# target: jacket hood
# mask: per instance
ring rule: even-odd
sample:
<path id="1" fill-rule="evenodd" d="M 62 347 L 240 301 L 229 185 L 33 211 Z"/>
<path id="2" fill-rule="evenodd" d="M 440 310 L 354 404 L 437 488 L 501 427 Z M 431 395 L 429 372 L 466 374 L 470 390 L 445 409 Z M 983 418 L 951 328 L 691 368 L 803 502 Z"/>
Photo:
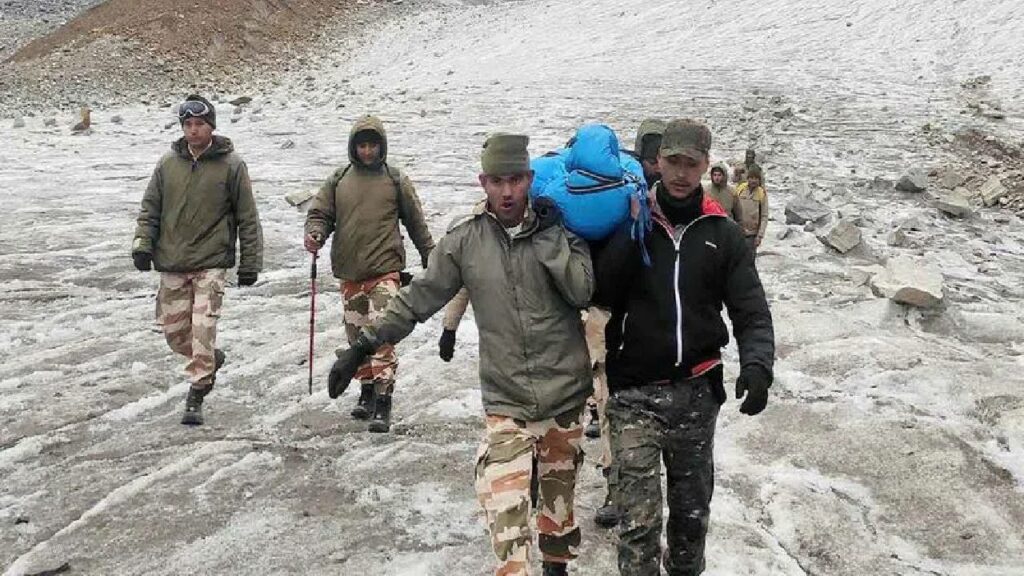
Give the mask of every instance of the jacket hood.
<path id="1" fill-rule="evenodd" d="M 644 138 L 651 135 L 663 135 L 667 123 L 659 119 L 646 119 L 640 123 L 635 139 L 634 150 L 635 154 L 639 157 L 642 153 L 642 149 Z"/>
<path id="2" fill-rule="evenodd" d="M 376 165 L 369 167 L 375 169 L 387 161 L 387 138 L 382 121 L 377 117 L 370 115 L 366 115 L 361 117 L 355 121 L 349 133 L 348 150 L 349 160 L 353 166 L 363 166 L 356 153 L 356 149 L 354 140 L 357 133 L 364 131 L 371 131 L 377 133 L 381 139 L 381 145 L 380 156 Z"/>
<path id="3" fill-rule="evenodd" d="M 725 178 L 722 186 L 727 186 L 730 180 L 730 174 L 731 174 L 729 166 L 725 162 L 721 162 L 721 161 L 714 164 L 709 171 L 709 178 L 710 176 L 710 170 L 718 169 L 722 171 Z M 710 186 L 715 187 L 713 181 L 711 181 Z"/>
<path id="4" fill-rule="evenodd" d="M 234 152 L 234 147 L 232 142 L 229 138 L 222 136 L 214 135 L 210 148 L 203 153 L 199 158 L 214 158 Z M 193 160 L 188 148 L 188 144 L 183 136 L 170 145 L 173 151 L 180 156 L 189 160 Z"/>

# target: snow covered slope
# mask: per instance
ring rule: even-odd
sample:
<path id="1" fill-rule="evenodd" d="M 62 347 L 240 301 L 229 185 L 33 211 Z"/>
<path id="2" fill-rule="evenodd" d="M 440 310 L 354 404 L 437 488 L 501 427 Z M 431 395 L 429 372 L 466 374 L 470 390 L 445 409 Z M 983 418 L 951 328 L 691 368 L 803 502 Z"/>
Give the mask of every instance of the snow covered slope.
<path id="1" fill-rule="evenodd" d="M 948 220 L 924 196 L 893 192 L 890 183 L 912 164 L 938 169 L 953 159 L 928 145 L 923 125 L 949 133 L 973 125 L 1017 140 L 1024 125 L 1024 50 L 1014 23 L 1024 19 L 1024 5 L 1015 0 L 798 1 L 567 0 L 490 2 L 446 0 L 430 10 L 382 24 L 372 38 L 346 39 L 236 115 L 226 103 L 218 107 L 221 132 L 234 140 L 255 181 L 266 241 L 266 270 L 254 288 L 229 288 L 220 335 L 229 360 L 208 403 L 208 425 L 195 431 L 176 424 L 186 385 L 152 320 L 156 275 L 134 272 L 128 253 L 139 201 L 149 173 L 176 133 L 167 109 L 136 107 L 98 112 L 93 134 L 78 137 L 29 117 L 26 129 L 0 125 L 0 484 L 0 562 L 12 576 L 69 563 L 75 574 L 486 574 L 493 562 L 472 491 L 472 459 L 482 426 L 476 379 L 476 334 L 471 320 L 461 327 L 455 361 L 446 365 L 435 356 L 440 318 L 432 319 L 401 345 L 393 435 L 372 436 L 348 417 L 353 395 L 331 403 L 323 389 L 332 349 L 344 340 L 336 283 L 321 273 L 315 395 L 305 396 L 309 258 L 301 249 L 301 215 L 283 202 L 284 193 L 317 185 L 344 158 L 349 123 L 364 111 L 381 114 L 389 130 L 391 159 L 414 178 L 436 236 L 481 196 L 475 178 L 484 133 L 498 129 L 527 131 L 535 154 L 562 143 L 581 122 L 604 121 L 628 144 L 643 117 L 700 116 L 714 129 L 713 155 L 730 159 L 752 144 L 762 153 L 774 216 L 758 263 L 772 303 L 778 343 L 777 379 L 769 409 L 757 418 L 742 417 L 730 400 L 720 418 L 708 575 L 909 574 L 1017 575 L 1024 571 L 1024 231 L 1018 218 L 983 209 L 973 220 Z M 942 266 L 947 305 L 939 312 L 907 311 L 874 296 L 866 284 L 869 267 L 897 254 L 929 259 Z M 786 200 L 808 192 L 860 226 L 869 249 L 841 257 L 798 227 L 782 238 Z M 613 537 L 590 522 L 604 495 L 600 476 L 589 458 L 577 493 L 585 540 L 577 574 L 616 574 Z M 1009 117 L 1000 124 L 961 113 L 962 81 L 987 74 Z M 903 248 L 886 243 L 894 226 L 917 227 Z M 729 347 L 727 375 L 736 376 L 736 352 Z"/>

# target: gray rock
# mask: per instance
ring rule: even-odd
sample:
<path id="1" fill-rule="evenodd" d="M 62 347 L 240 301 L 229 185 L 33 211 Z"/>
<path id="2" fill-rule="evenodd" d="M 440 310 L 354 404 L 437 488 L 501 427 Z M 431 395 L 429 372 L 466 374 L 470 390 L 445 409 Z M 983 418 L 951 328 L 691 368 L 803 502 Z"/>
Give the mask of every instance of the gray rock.
<path id="1" fill-rule="evenodd" d="M 959 314 L 955 323 L 961 335 L 972 341 L 987 343 L 1008 343 L 1024 341 L 1024 322 L 1019 318 L 1007 313 L 987 312 L 965 312 Z"/>
<path id="2" fill-rule="evenodd" d="M 841 220 L 826 233 L 819 237 L 822 242 L 843 254 L 848 252 L 860 244 L 862 239 L 862 235 L 860 229 L 849 221 Z"/>
<path id="3" fill-rule="evenodd" d="M 966 218 L 971 216 L 973 212 L 972 208 L 967 198 L 958 193 L 954 192 L 942 196 L 936 199 L 935 204 L 936 208 L 949 215 L 959 218 Z"/>
<path id="4" fill-rule="evenodd" d="M 966 179 L 961 173 L 953 169 L 947 169 L 940 179 L 940 185 L 946 189 L 953 190 L 961 186 L 965 183 Z"/>
<path id="5" fill-rule="evenodd" d="M 242 114 L 243 110 L 241 106 L 235 106 L 233 110 L 233 115 L 238 115 Z"/>
<path id="6" fill-rule="evenodd" d="M 896 190 L 915 193 L 922 192 L 927 188 L 928 182 L 927 172 L 916 168 L 910 170 L 903 174 L 895 186 Z"/>
<path id="7" fill-rule="evenodd" d="M 824 224 L 831 220 L 832 212 L 828 206 L 809 197 L 798 197 L 790 201 L 785 208 L 786 224 L 791 224 L 804 225 L 809 223 L 817 225 Z"/>
<path id="8" fill-rule="evenodd" d="M 49 127 L 53 127 L 57 126 L 57 120 L 54 118 L 50 118 L 44 121 L 44 126 Z"/>
<path id="9" fill-rule="evenodd" d="M 118 115 L 114 115 L 109 121 L 113 124 L 120 124 L 123 122 L 123 118 Z"/>
<path id="10" fill-rule="evenodd" d="M 231 105 L 235 106 L 239 106 L 250 103 L 252 102 L 252 98 L 248 96 L 241 96 L 235 98 L 228 101 Z"/>
<path id="11" fill-rule="evenodd" d="M 985 206 L 992 206 L 999 202 L 1008 192 L 1007 188 L 1003 185 L 1001 179 L 997 176 L 991 176 L 982 187 L 980 191 L 980 195 Z"/>
<path id="12" fill-rule="evenodd" d="M 290 140 L 286 140 L 281 144 L 280 149 L 285 150 L 291 149 L 295 147 L 295 142 L 289 139 Z"/>
<path id="13" fill-rule="evenodd" d="M 871 285 L 873 292 L 877 295 L 888 298 L 897 303 L 924 308 L 936 307 L 942 303 L 943 295 L 943 278 L 941 272 L 931 264 L 906 256 L 897 256 L 888 261 L 884 271 L 872 278 Z"/>
<path id="14" fill-rule="evenodd" d="M 316 193 L 316 191 L 304 190 L 290 192 L 285 195 L 285 200 L 292 206 L 299 207 L 304 203 L 310 200 Z"/>
<path id="15" fill-rule="evenodd" d="M 178 121 L 173 121 L 164 125 L 164 129 L 167 130 L 172 128 L 178 125 Z"/>
<path id="16" fill-rule="evenodd" d="M 898 227 L 890 232 L 887 236 L 886 239 L 887 244 L 894 247 L 903 247 L 908 244 L 909 238 L 907 234 L 903 229 Z"/>
<path id="17" fill-rule="evenodd" d="M 20 116 L 16 116 L 14 119 L 12 127 L 16 129 L 25 127 L 25 123 L 24 119 Z"/>

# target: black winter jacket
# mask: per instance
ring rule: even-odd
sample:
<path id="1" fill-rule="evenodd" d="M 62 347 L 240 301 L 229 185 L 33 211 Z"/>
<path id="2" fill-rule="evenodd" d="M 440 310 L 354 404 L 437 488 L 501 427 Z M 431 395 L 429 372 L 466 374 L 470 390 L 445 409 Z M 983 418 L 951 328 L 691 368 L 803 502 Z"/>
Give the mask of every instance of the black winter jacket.
<path id="1" fill-rule="evenodd" d="M 739 347 L 741 370 L 762 368 L 771 378 L 774 355 L 774 338 L 771 314 L 751 254 L 738 225 L 729 219 L 717 202 L 699 191 L 702 196 L 699 216 L 677 232 L 654 201 L 654 227 L 644 240 L 653 264 L 649 267 L 644 264 L 638 245 L 631 237 L 628 225 L 616 232 L 597 256 L 595 268 L 597 287 L 594 303 L 611 308 L 614 317 L 622 318 L 620 326 L 609 326 L 608 333 L 622 332 L 618 349 L 609 349 L 607 359 L 608 386 L 613 390 L 657 381 L 687 378 L 700 373 L 718 363 L 721 348 L 728 344 L 728 332 L 721 316 L 722 304 L 726 305 Z"/>

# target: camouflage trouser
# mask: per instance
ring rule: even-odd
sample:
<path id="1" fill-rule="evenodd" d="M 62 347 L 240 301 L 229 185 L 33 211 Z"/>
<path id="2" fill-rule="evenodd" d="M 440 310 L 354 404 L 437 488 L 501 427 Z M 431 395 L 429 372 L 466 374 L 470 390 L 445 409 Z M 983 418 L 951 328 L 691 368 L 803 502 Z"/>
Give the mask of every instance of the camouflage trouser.
<path id="1" fill-rule="evenodd" d="M 487 517 L 493 549 L 500 562 L 496 575 L 501 576 L 525 576 L 529 574 L 529 551 L 532 539 L 530 526 L 531 510 L 530 486 L 533 462 L 536 457 L 539 480 L 538 512 L 536 522 L 539 544 L 544 560 L 565 562 L 576 557 L 581 535 L 575 523 L 573 505 L 577 473 L 583 459 L 582 445 L 582 407 L 549 419 L 535 422 L 526 422 L 503 416 L 488 415 L 486 419 L 486 436 L 480 447 L 476 468 L 476 492 Z"/>
<path id="2" fill-rule="evenodd" d="M 399 274 L 397 272 L 358 282 L 342 281 L 341 286 L 344 309 L 344 322 L 348 343 L 354 344 L 364 326 L 372 323 L 381 317 L 391 299 L 398 293 L 400 286 Z M 356 372 L 355 378 L 365 384 L 373 382 L 377 395 L 392 395 L 397 367 L 397 358 L 393 344 L 383 345 L 363 363 Z"/>
<path id="3" fill-rule="evenodd" d="M 592 361 L 594 362 L 593 369 L 594 394 L 588 404 L 594 405 L 597 409 L 601 428 L 599 465 L 603 468 L 609 468 L 612 462 L 610 442 L 610 433 L 606 411 L 607 402 L 609 397 L 605 364 L 606 351 L 605 344 L 605 328 L 609 320 L 609 312 L 600 308 L 592 307 L 587 310 L 584 318 L 586 340 Z"/>
<path id="4" fill-rule="evenodd" d="M 210 269 L 201 271 L 182 273 L 161 272 L 156 309 L 157 324 L 161 325 L 167 342 L 173 351 L 187 357 L 186 373 L 193 387 L 205 388 L 211 385 L 215 368 L 214 352 L 216 341 L 216 328 L 222 305 L 225 287 L 226 269 Z"/>
<path id="5" fill-rule="evenodd" d="M 664 566 L 669 576 L 694 576 L 704 571 L 704 550 L 714 483 L 713 447 L 715 426 L 720 404 L 726 398 L 722 382 L 722 369 L 720 365 L 701 376 L 671 384 L 646 386 L 616 390 L 609 399 L 608 414 L 611 423 L 613 456 L 619 482 L 615 497 L 623 515 L 619 528 L 618 563 L 621 576 L 656 576 L 660 575 L 662 518 L 661 464 L 664 457 L 667 480 L 669 517 L 667 525 L 667 548 L 664 553 Z"/>

